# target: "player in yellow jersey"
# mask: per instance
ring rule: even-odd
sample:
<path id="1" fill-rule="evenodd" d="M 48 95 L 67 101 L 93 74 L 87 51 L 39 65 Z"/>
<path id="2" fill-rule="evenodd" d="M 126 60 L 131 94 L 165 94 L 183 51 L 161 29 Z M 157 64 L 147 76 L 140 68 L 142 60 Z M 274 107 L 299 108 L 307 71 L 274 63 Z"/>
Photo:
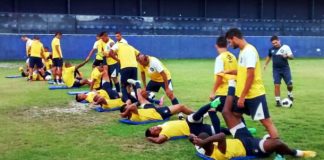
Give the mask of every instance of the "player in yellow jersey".
<path id="1" fill-rule="evenodd" d="M 52 60 L 52 56 L 51 51 L 50 53 L 48 47 L 44 47 L 44 51 L 45 59 L 43 59 L 44 68 L 45 74 L 45 79 L 47 80 L 51 80 L 52 78 L 52 70 L 51 72 L 53 63 Z"/>
<path id="2" fill-rule="evenodd" d="M 100 53 L 99 55 L 98 48 L 98 44 L 100 41 L 100 34 L 97 34 L 96 36 L 96 40 L 92 48 L 87 57 L 87 59 L 90 59 L 95 52 L 97 52 L 96 55 L 95 59 L 92 66 L 93 68 L 100 65 L 102 62 L 103 64 L 103 57 Z"/>
<path id="3" fill-rule="evenodd" d="M 53 72 L 52 70 L 54 80 L 54 84 L 63 84 L 62 79 L 62 74 L 63 60 L 63 56 L 61 48 L 60 40 L 62 37 L 62 33 L 60 32 L 56 32 L 54 37 L 51 43 L 52 50 L 53 66 Z"/>
<path id="4" fill-rule="evenodd" d="M 43 78 L 44 78 L 45 74 L 43 68 L 42 58 L 43 59 L 45 59 L 44 50 L 43 44 L 40 42 L 40 38 L 37 36 L 35 36 L 31 44 L 28 49 L 28 51 L 30 54 L 29 63 L 29 67 L 28 72 L 29 70 L 29 76 L 28 80 L 33 80 L 32 75 L 33 77 L 33 70 L 37 71 L 38 73 L 38 70 Z"/>
<path id="5" fill-rule="evenodd" d="M 239 114 L 247 114 L 251 116 L 253 120 L 259 120 L 267 130 L 271 137 L 272 138 L 279 138 L 278 132 L 270 117 L 267 105 L 265 93 L 265 89 L 263 83 L 261 73 L 261 66 L 258 53 L 255 47 L 245 41 L 244 37 L 239 29 L 234 28 L 229 30 L 226 34 L 226 38 L 230 44 L 234 49 L 239 48 L 240 50 L 238 61 L 238 65 L 236 73 L 237 75 L 237 84 L 235 92 L 236 96 L 233 111 Z"/>
<path id="6" fill-rule="evenodd" d="M 203 132 L 208 133 L 208 135 L 213 135 L 222 132 L 229 134 L 229 131 L 225 129 L 221 130 L 220 125 L 217 121 L 218 119 L 215 110 L 215 108 L 211 108 L 211 104 L 210 103 L 202 107 L 196 112 L 188 116 L 186 120 L 180 120 L 170 121 L 165 123 L 161 125 L 150 127 L 150 128 L 146 130 L 145 135 L 149 141 L 160 144 L 175 136 L 189 136 L 191 132 L 191 134 L 198 135 Z M 208 112 L 208 113 L 211 119 L 212 125 L 212 126 L 208 124 L 204 124 L 203 121 L 204 114 Z M 214 101 L 220 101 L 216 103 L 220 104 L 221 103 L 219 98 Z"/>
<path id="7" fill-rule="evenodd" d="M 117 107 L 121 107 L 124 104 L 121 99 L 118 93 L 112 89 L 109 78 L 108 73 L 104 72 L 102 78 L 102 89 L 98 90 L 99 91 L 94 91 L 84 94 L 77 94 L 76 97 L 76 101 L 80 102 L 85 100 L 96 105 L 100 105 L 105 109 L 109 109 Z"/>
<path id="8" fill-rule="evenodd" d="M 262 139 L 254 138 L 240 119 L 237 119 L 233 112 L 231 112 L 232 107 L 235 93 L 235 80 L 230 80 L 233 82 L 229 82 L 228 96 L 227 96 L 224 109 L 226 113 L 227 119 L 227 123 L 230 129 L 230 131 L 234 139 L 226 139 L 225 134 L 221 133 L 211 136 L 206 133 L 201 133 L 198 137 L 195 135 L 190 135 L 189 140 L 194 144 L 198 146 L 203 148 L 202 153 L 215 159 L 220 160 L 226 160 L 237 157 L 246 156 L 254 156 L 257 158 L 262 158 L 270 156 L 274 152 L 281 155 L 289 155 L 297 157 L 315 157 L 317 152 L 311 151 L 304 151 L 292 149 L 287 146 L 284 142 L 278 139 L 269 138 L 269 135 L 264 136 Z"/>
<path id="9" fill-rule="evenodd" d="M 121 85 L 122 98 L 124 102 L 130 103 L 130 95 L 127 91 L 127 87 L 128 87 L 132 86 L 127 81 L 128 79 L 132 79 L 137 80 L 137 62 L 136 57 L 139 53 L 139 51 L 132 46 L 128 44 L 122 43 L 116 43 L 111 49 L 109 55 L 110 57 L 114 59 L 120 63 Z M 134 91 L 136 91 L 138 86 L 134 86 Z"/>
<path id="10" fill-rule="evenodd" d="M 74 66 L 69 62 L 65 62 L 65 66 L 63 70 L 63 80 L 66 86 L 70 88 L 75 87 L 80 87 L 84 85 L 88 85 L 91 83 L 86 79 L 84 79 L 76 78 L 77 71 L 89 61 L 89 59 L 85 60 L 85 61 L 78 65 Z"/>
<path id="11" fill-rule="evenodd" d="M 104 73 L 104 69 L 102 63 L 101 65 L 94 68 L 91 73 L 90 82 L 91 82 L 90 85 L 90 91 L 92 91 L 101 89 L 101 82 L 102 76 Z"/>

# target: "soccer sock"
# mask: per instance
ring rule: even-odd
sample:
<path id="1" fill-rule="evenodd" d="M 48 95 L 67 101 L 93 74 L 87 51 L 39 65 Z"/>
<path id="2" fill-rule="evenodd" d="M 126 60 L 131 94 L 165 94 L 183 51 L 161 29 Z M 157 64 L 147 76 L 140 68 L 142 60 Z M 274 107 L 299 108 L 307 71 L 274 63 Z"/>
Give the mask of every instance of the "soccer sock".
<path id="1" fill-rule="evenodd" d="M 289 91 L 288 92 L 288 96 L 293 96 L 293 93 Z"/>
<path id="2" fill-rule="evenodd" d="M 210 117 L 213 127 L 215 131 L 215 135 L 216 134 L 220 133 L 221 128 L 220 127 L 220 121 L 215 111 L 209 111 L 208 113 Z"/>
<path id="3" fill-rule="evenodd" d="M 278 96 L 276 96 L 275 99 L 276 101 L 280 101 L 280 97 Z"/>
<path id="4" fill-rule="evenodd" d="M 203 118 L 204 114 L 207 113 L 211 106 L 209 105 L 211 104 L 207 104 L 205 105 L 198 110 L 198 111 L 194 113 L 192 117 L 194 121 L 198 121 Z"/>
<path id="5" fill-rule="evenodd" d="M 160 102 L 160 100 L 153 99 L 149 98 L 147 98 L 148 101 L 155 104 L 159 104 Z"/>
<path id="6" fill-rule="evenodd" d="M 177 98 L 175 98 L 171 101 L 172 105 L 180 104 L 179 103 L 179 102 Z"/>
<path id="7" fill-rule="evenodd" d="M 302 157 L 303 155 L 303 151 L 299 150 L 294 150 L 295 152 L 295 156 L 298 157 Z"/>
<path id="8" fill-rule="evenodd" d="M 120 83 L 118 82 L 119 83 L 115 83 L 115 87 L 117 92 L 120 92 L 121 91 L 120 87 Z"/>
<path id="9" fill-rule="evenodd" d="M 139 88 L 141 88 L 140 83 L 138 82 L 135 83 L 136 90 L 135 91 Z"/>
<path id="10" fill-rule="evenodd" d="M 125 102 L 128 100 L 128 93 L 126 87 L 121 86 L 123 87 L 121 87 L 122 97 L 122 101 Z"/>

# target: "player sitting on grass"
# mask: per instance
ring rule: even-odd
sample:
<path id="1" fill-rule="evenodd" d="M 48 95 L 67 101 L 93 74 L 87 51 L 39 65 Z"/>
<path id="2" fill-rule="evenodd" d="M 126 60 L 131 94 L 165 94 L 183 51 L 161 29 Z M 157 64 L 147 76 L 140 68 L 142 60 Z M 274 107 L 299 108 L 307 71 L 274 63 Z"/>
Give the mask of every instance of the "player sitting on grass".
<path id="1" fill-rule="evenodd" d="M 141 105 L 143 109 L 138 109 L 136 104 L 135 103 L 131 104 L 127 104 L 127 103 L 123 106 L 121 108 L 121 117 L 129 119 L 133 121 L 137 121 L 158 120 L 163 120 L 167 119 L 173 115 L 181 112 L 187 115 L 188 115 L 194 112 L 193 111 L 184 105 L 180 104 L 175 105 L 168 107 L 167 106 L 163 107 L 155 107 L 155 105 L 150 103 L 148 100 L 141 95 L 142 89 L 137 88 L 137 95 L 138 101 Z"/>
<path id="2" fill-rule="evenodd" d="M 85 65 L 89 60 L 88 58 L 87 60 L 86 60 L 80 64 L 76 66 L 74 66 L 69 62 L 65 62 L 65 66 L 63 70 L 63 75 L 62 77 L 64 82 L 66 86 L 70 88 L 75 87 L 80 87 L 84 85 L 88 85 L 90 84 L 88 80 L 86 79 L 77 79 L 76 76 L 76 72 L 78 72 L 78 69 Z"/>
<path id="3" fill-rule="evenodd" d="M 218 160 L 225 160 L 230 159 L 235 157 L 248 156 L 255 156 L 259 158 L 268 157 L 271 153 L 275 152 L 281 155 L 289 155 L 299 157 L 315 157 L 317 152 L 309 151 L 304 151 L 291 149 L 283 142 L 277 138 L 269 138 L 269 135 L 265 135 L 263 139 L 254 138 L 241 120 L 236 118 L 232 111 L 231 112 L 235 93 L 235 85 L 234 81 L 229 82 L 229 88 L 228 95 L 226 99 L 224 110 L 226 117 L 226 121 L 232 135 L 233 135 L 234 139 L 226 139 L 225 134 L 221 133 L 211 136 L 206 133 L 201 133 L 198 137 L 195 135 L 190 135 L 190 141 L 194 144 L 203 148 L 205 152 L 204 154 Z M 217 142 L 217 145 L 214 143 Z"/>
<path id="4" fill-rule="evenodd" d="M 189 136 L 191 132 L 193 134 L 198 135 L 203 132 L 207 132 L 210 136 L 221 132 L 221 129 L 219 123 L 215 123 L 218 119 L 215 111 L 215 107 L 216 107 L 221 103 L 219 99 L 220 98 L 213 100 L 213 102 L 206 105 L 201 108 L 196 112 L 188 116 L 186 120 L 177 120 L 166 122 L 164 124 L 156 126 L 151 127 L 146 130 L 145 135 L 149 141 L 160 144 L 165 142 L 172 137 L 179 136 Z M 212 126 L 208 124 L 203 124 L 203 117 L 205 113 L 207 113 L 208 112 L 212 122 L 213 126 Z M 222 130 L 222 132 L 230 133 L 228 131 L 228 130 Z"/>
<path id="5" fill-rule="evenodd" d="M 76 101 L 79 102 L 86 100 L 87 102 L 92 103 L 95 105 L 101 105 L 102 108 L 106 109 L 110 109 L 122 106 L 124 104 L 120 96 L 116 91 L 112 90 L 109 77 L 107 72 L 106 71 L 103 75 L 102 79 L 103 81 L 102 85 L 102 89 L 101 89 L 97 91 L 92 91 L 86 94 L 77 94 L 76 97 Z"/>
<path id="6" fill-rule="evenodd" d="M 90 82 L 91 82 L 90 85 L 90 91 L 98 90 L 101 89 L 101 82 L 102 76 L 104 72 L 104 69 L 103 64 L 100 64 L 100 65 L 94 68 L 91 73 Z"/>

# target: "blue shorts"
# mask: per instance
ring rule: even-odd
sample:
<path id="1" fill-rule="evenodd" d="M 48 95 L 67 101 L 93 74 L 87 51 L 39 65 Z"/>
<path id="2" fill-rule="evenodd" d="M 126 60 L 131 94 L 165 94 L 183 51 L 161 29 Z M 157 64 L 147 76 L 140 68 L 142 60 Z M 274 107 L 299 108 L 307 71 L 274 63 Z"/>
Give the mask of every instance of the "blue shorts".
<path id="1" fill-rule="evenodd" d="M 240 108 L 237 106 L 237 102 L 239 98 L 240 97 L 235 97 L 233 104 L 233 112 L 241 113 L 242 114 L 244 113 L 251 116 L 252 120 L 261 120 L 265 119 L 270 118 L 270 115 L 268 109 L 265 95 L 263 95 L 250 99 L 245 99 L 244 108 Z"/>
<path id="2" fill-rule="evenodd" d="M 76 79 L 72 87 L 74 87 L 78 88 L 82 86 L 80 82 L 81 81 Z"/>
<path id="3" fill-rule="evenodd" d="M 245 127 L 237 130 L 234 137 L 235 139 L 239 139 L 242 143 L 246 150 L 247 157 L 248 156 L 255 156 L 261 158 L 268 157 L 270 154 L 262 152 L 261 145 L 263 145 L 263 141 L 262 143 L 261 140 L 253 137 L 246 127 Z"/>
<path id="4" fill-rule="evenodd" d="M 63 59 L 61 58 L 62 59 L 58 58 L 53 58 L 52 62 L 53 60 L 53 66 L 56 67 L 63 67 Z"/>
<path id="5" fill-rule="evenodd" d="M 99 65 L 103 64 L 103 60 L 99 60 L 95 59 L 93 63 L 93 66 L 101 66 Z"/>
<path id="6" fill-rule="evenodd" d="M 292 79 L 290 69 L 289 67 L 286 67 L 282 68 L 273 68 L 273 74 L 274 84 L 281 84 L 281 79 L 285 79 L 284 80 L 287 86 L 288 85 L 292 85 Z"/>
<path id="7" fill-rule="evenodd" d="M 35 65 L 37 68 L 42 68 L 43 67 L 43 63 L 41 58 L 39 57 L 30 57 L 29 60 L 29 67 L 34 68 Z"/>
<path id="8" fill-rule="evenodd" d="M 164 82 L 158 82 L 150 80 L 147 85 L 146 90 L 148 91 L 159 92 L 159 89 L 162 87 L 165 91 L 165 87 Z M 173 90 L 172 82 L 171 79 L 169 80 L 168 81 L 169 86 L 168 86 L 171 91 Z"/>
<path id="9" fill-rule="evenodd" d="M 121 97 L 119 95 L 116 91 L 112 90 L 112 88 L 109 82 L 106 82 L 102 84 L 102 89 L 105 90 L 110 98 L 111 99 L 116 99 Z"/>
<path id="10" fill-rule="evenodd" d="M 188 118 L 187 117 L 186 121 L 189 127 L 190 131 L 190 133 L 198 136 L 199 134 L 204 132 L 208 134 L 210 136 L 211 136 L 215 133 L 214 132 L 211 125 L 205 124 L 203 124 L 203 121 L 202 121 L 198 123 L 189 122 Z"/>
<path id="11" fill-rule="evenodd" d="M 146 109 L 154 108 L 161 116 L 163 120 L 164 120 L 172 116 L 171 112 L 169 108 L 170 107 L 164 106 L 166 107 L 156 107 L 152 104 L 145 104 L 143 108 Z"/>
<path id="12" fill-rule="evenodd" d="M 108 65 L 108 73 L 110 77 L 118 77 L 120 70 L 120 64 L 118 63 L 112 65 Z"/>
<path id="13" fill-rule="evenodd" d="M 138 80 L 137 79 L 137 67 L 126 67 L 128 68 L 124 68 L 120 70 L 121 77 L 121 81 L 122 87 L 124 87 L 128 85 L 128 84 L 127 80 L 130 79 Z"/>

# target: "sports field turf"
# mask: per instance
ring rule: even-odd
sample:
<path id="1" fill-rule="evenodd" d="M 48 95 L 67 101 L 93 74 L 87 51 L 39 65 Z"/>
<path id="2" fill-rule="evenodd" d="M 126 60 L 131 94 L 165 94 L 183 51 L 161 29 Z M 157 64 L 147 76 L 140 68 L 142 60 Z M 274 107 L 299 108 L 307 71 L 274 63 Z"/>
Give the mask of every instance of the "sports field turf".
<path id="1" fill-rule="evenodd" d="M 145 128 L 153 125 L 135 126 L 130 126 L 118 123 L 119 112 L 107 113 L 99 113 L 83 110 L 79 104 L 73 103 L 74 97 L 66 94 L 67 90 L 49 91 L 47 82 L 28 82 L 24 79 L 4 79 L 6 75 L 18 74 L 18 65 L 23 65 L 23 62 L 0 62 L 0 159 L 114 159 L 118 160 L 141 159 L 177 159 L 181 160 L 198 159 L 194 154 L 194 149 L 188 140 L 169 141 L 162 145 L 152 144 L 145 140 L 144 135 Z M 324 159 L 323 151 L 324 143 L 324 71 L 324 59 L 297 59 L 290 62 L 293 76 L 295 101 L 291 109 L 283 108 L 276 108 L 274 103 L 271 65 L 263 74 L 264 82 L 266 87 L 268 104 L 272 118 L 278 129 L 282 139 L 294 148 L 315 150 L 319 155 L 314 159 L 320 160 Z M 181 102 L 196 109 L 208 102 L 208 98 L 212 85 L 214 60 L 163 60 L 171 72 L 174 85 L 175 93 Z M 261 137 L 266 133 L 261 125 L 257 122 L 253 122 L 246 116 L 248 126 L 257 128 L 257 136 Z M 84 74 L 90 76 L 90 63 L 81 69 Z M 286 97 L 286 89 L 282 85 L 282 97 Z M 293 159 L 287 155 L 286 159 Z M 165 101 L 170 104 L 166 97 Z M 164 93 L 160 92 L 159 97 Z M 81 61 L 73 61 L 76 63 Z"/>

